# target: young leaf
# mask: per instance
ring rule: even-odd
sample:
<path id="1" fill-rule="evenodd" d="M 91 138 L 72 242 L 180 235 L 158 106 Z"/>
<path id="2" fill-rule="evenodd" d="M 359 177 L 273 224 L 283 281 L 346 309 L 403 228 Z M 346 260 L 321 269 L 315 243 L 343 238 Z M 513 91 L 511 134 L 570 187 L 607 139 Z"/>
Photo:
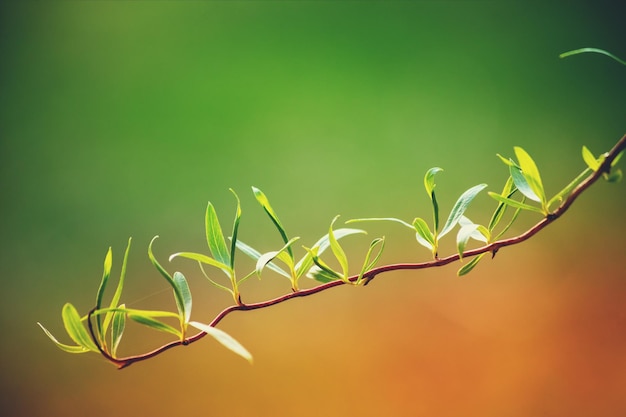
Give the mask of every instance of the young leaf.
<path id="1" fill-rule="evenodd" d="M 476 224 L 471 223 L 469 224 L 464 224 L 459 230 L 457 237 L 457 249 L 461 260 L 463 257 L 463 253 L 468 242 L 471 237 L 475 239 L 486 243 L 488 240 L 489 232 L 484 226 Z"/>
<path id="2" fill-rule="evenodd" d="M 507 206 L 504 202 L 499 202 L 499 203 L 490 220 L 488 227 L 488 231 L 493 231 L 500 221 L 506 210 Z M 516 187 L 514 185 L 513 180 L 511 176 L 509 176 L 502 191 L 500 195 L 507 198 L 511 198 L 513 194 L 517 191 Z"/>
<path id="3" fill-rule="evenodd" d="M 588 47 L 586 48 L 582 48 L 566 52 L 559 55 L 559 58 L 564 58 L 569 56 L 588 52 L 597 53 L 605 55 L 622 64 L 622 65 L 626 65 L 626 61 L 623 60 L 614 55 L 607 51 L 601 49 Z"/>
<path id="4" fill-rule="evenodd" d="M 313 266 L 313 262 L 311 254 L 307 252 L 300 261 L 296 264 L 295 269 L 296 276 L 299 278 Z M 338 240 L 346 236 L 359 233 L 366 234 L 365 230 L 348 228 L 335 229 L 333 233 L 336 239 Z M 312 247 L 314 248 L 318 248 L 317 254 L 320 255 L 330 246 L 328 233 L 326 234 L 315 243 Z"/>
<path id="5" fill-rule="evenodd" d="M 184 298 L 179 288 L 170 275 L 161 265 L 156 259 L 153 254 L 152 249 L 153 242 L 159 237 L 155 236 L 151 241 L 148 248 L 148 255 L 150 260 L 155 267 L 167 281 L 170 284 L 174 291 L 174 294 L 177 306 L 184 306 L 185 302 Z M 172 258 L 170 256 L 170 261 Z"/>
<path id="6" fill-rule="evenodd" d="M 122 265 L 120 276 L 116 290 L 109 306 L 112 308 L 117 306 L 120 300 L 124 285 L 127 266 L 128 258 L 130 250 L 132 238 L 129 238 Z M 113 317 L 108 314 L 105 316 L 102 328 L 103 328 L 103 337 L 106 332 L 109 326 L 110 322 Z"/>
<path id="7" fill-rule="evenodd" d="M 325 273 L 324 275 L 328 277 L 336 277 L 336 279 L 341 279 L 342 275 L 334 270 L 319 258 L 318 253 L 318 248 L 315 247 L 310 249 L 305 247 L 304 248 L 307 252 L 311 254 L 312 259 L 314 263 L 317 267 L 317 269 L 324 271 Z M 314 271 L 312 267 L 307 274 L 307 277 L 314 279 L 318 279 L 313 274 Z"/>
<path id="8" fill-rule="evenodd" d="M 420 218 L 415 218 L 413 222 L 414 229 L 417 233 L 416 232 L 416 237 L 419 243 L 423 246 L 433 251 L 435 250 L 435 239 L 433 235 L 428 226 L 424 220 Z"/>
<path id="9" fill-rule="evenodd" d="M 244 242 L 239 241 L 236 243 L 236 247 L 249 257 L 258 262 L 258 259 L 263 255 L 255 249 L 244 243 Z M 286 277 L 286 278 L 291 279 L 291 275 L 285 271 L 273 262 L 268 262 L 265 266 L 275 272 Z"/>
<path id="10" fill-rule="evenodd" d="M 424 185 L 427 193 L 429 197 L 429 199 L 434 191 L 435 185 L 434 178 L 436 174 L 442 171 L 443 171 L 443 169 L 438 167 L 433 167 L 428 170 L 425 175 L 424 180 Z"/>
<path id="11" fill-rule="evenodd" d="M 174 258 L 178 257 L 190 259 L 195 260 L 202 263 L 213 266 L 220 269 L 230 278 L 232 271 L 229 266 L 218 261 L 208 256 L 201 254 L 190 252 L 180 252 L 171 255 L 169 259 L 170 263 Z"/>
<path id="12" fill-rule="evenodd" d="M 514 166 L 510 166 L 510 174 L 513 180 L 516 187 L 523 195 L 531 200 L 538 202 L 541 202 L 541 198 L 535 193 L 520 169 Z"/>
<path id="13" fill-rule="evenodd" d="M 234 269 L 235 254 L 235 250 L 237 241 L 238 230 L 242 212 L 241 213 L 240 201 L 237 195 L 234 190 L 230 189 L 230 190 L 234 195 L 237 201 L 237 205 L 233 227 L 233 230 L 231 239 L 230 258 L 230 269 Z"/>
<path id="14" fill-rule="evenodd" d="M 351 219 L 347 221 L 346 220 L 346 224 L 358 222 L 373 221 L 390 221 L 399 223 L 406 227 L 414 231 L 414 227 L 410 224 L 400 219 L 394 218 L 359 218 L 357 219 Z"/>
<path id="15" fill-rule="evenodd" d="M 209 202 L 207 207 L 205 219 L 206 233 L 207 244 L 212 255 L 219 263 L 226 265 L 230 265 L 230 258 L 223 234 L 214 206 Z"/>
<path id="16" fill-rule="evenodd" d="M 290 241 L 277 251 L 268 252 L 258 257 L 255 269 L 258 276 L 260 277 L 262 272 L 266 265 L 269 265 L 274 259 L 278 258 L 285 262 L 291 271 L 294 267 L 293 260 L 288 256 L 280 258 L 280 254 L 284 253 L 294 242 L 300 239 L 299 237 L 293 237 Z M 285 273 L 290 280 L 292 280 L 292 276 L 286 273 Z"/>
<path id="17" fill-rule="evenodd" d="M 203 323 L 193 321 L 188 324 L 206 333 L 216 339 L 217 341 L 228 349 L 247 360 L 248 362 L 252 363 L 253 361 L 252 355 L 236 340 L 231 336 L 225 332 L 221 330 Z"/>
<path id="18" fill-rule="evenodd" d="M 465 212 L 469 205 L 479 192 L 483 190 L 487 185 L 485 184 L 479 184 L 469 189 L 462 194 L 457 201 L 453 207 L 451 212 L 441 232 L 437 237 L 440 238 L 447 234 L 451 230 L 452 230 L 457 223 L 460 218 Z"/>
<path id="19" fill-rule="evenodd" d="M 181 339 L 183 338 L 183 334 L 177 329 L 161 321 L 155 319 L 151 316 L 142 312 L 134 312 L 132 313 L 128 313 L 128 317 L 136 322 L 156 330 L 172 334 L 176 336 Z"/>
<path id="20" fill-rule="evenodd" d="M 71 353 L 85 353 L 91 351 L 83 346 L 78 345 L 74 346 L 61 343 L 39 322 L 37 323 L 47 336 L 54 342 L 57 347 L 66 352 Z"/>
<path id="21" fill-rule="evenodd" d="M 348 262 L 347 258 L 343 249 L 338 242 L 334 235 L 333 226 L 335 222 L 339 216 L 336 216 L 332 221 L 328 233 L 330 246 L 332 251 L 340 265 L 342 269 L 343 275 L 343 280 L 347 279 L 349 271 L 348 266 Z"/>
<path id="22" fill-rule="evenodd" d="M 112 264 L 112 249 L 110 246 L 105 257 L 104 264 L 104 269 L 102 279 L 99 288 L 97 292 L 96 303 L 96 307 L 97 309 L 101 307 L 102 301 L 107 283 L 110 276 Z"/>
<path id="23" fill-rule="evenodd" d="M 125 329 L 126 314 L 122 311 L 114 311 L 112 317 L 112 321 L 111 344 L 111 356 L 116 357 L 117 350 L 121 341 L 123 333 Z M 122 309 L 125 309 L 125 304 L 121 304 L 119 307 Z"/>
<path id="24" fill-rule="evenodd" d="M 86 329 L 82 323 L 81 319 L 77 311 L 73 305 L 67 302 L 62 309 L 62 317 L 65 329 L 72 340 L 79 345 L 86 349 L 97 352 L 100 350 L 98 348 L 94 343 Z"/>
<path id="25" fill-rule="evenodd" d="M 590 169 L 595 172 L 599 169 L 600 165 L 600 163 L 586 146 L 582 146 L 582 155 L 583 159 Z"/>
<path id="26" fill-rule="evenodd" d="M 362 267 L 355 284 L 358 285 L 362 282 L 363 276 L 366 272 L 374 267 L 382 254 L 384 248 L 385 238 L 377 238 L 372 241 L 369 248 L 364 261 Z M 377 254 L 371 262 L 370 260 L 374 248 L 380 244 L 380 248 Z"/>
<path id="27" fill-rule="evenodd" d="M 546 200 L 545 193 L 539 172 L 539 171 L 534 161 L 524 149 L 520 147 L 513 147 L 523 174 L 533 192 L 539 197 L 541 203 L 545 204 Z"/>
<path id="28" fill-rule="evenodd" d="M 488 192 L 489 196 L 500 202 L 502 202 L 512 207 L 518 208 L 531 211 L 537 212 L 541 214 L 544 214 L 543 210 L 538 207 L 529 205 L 512 199 L 504 197 L 496 193 Z"/>
<path id="29" fill-rule="evenodd" d="M 178 290 L 182 297 L 180 306 L 176 298 L 178 310 L 180 315 L 181 323 L 184 325 L 183 328 L 187 325 L 190 319 L 191 312 L 192 308 L 192 298 L 190 290 L 187 282 L 183 274 L 179 272 L 175 272 L 173 276 L 173 280 L 174 284 Z M 176 290 L 175 295 L 176 297 Z"/>
<path id="30" fill-rule="evenodd" d="M 467 274 L 475 267 L 485 254 L 486 253 L 484 253 L 474 257 L 472 260 L 460 268 L 457 272 L 457 276 L 462 276 Z"/>
<path id="31" fill-rule="evenodd" d="M 316 265 L 312 266 L 307 273 L 307 277 L 315 280 L 321 283 L 326 283 L 340 279 L 342 278 L 334 272 L 329 272 L 320 268 Z"/>
<path id="32" fill-rule="evenodd" d="M 265 194 L 259 189 L 253 186 L 252 189 L 256 199 L 270 218 L 278 230 L 285 244 L 289 242 L 286 232 L 281 223 L 276 213 L 271 206 Z M 290 247 L 288 250 L 289 255 L 293 260 L 293 253 Z"/>

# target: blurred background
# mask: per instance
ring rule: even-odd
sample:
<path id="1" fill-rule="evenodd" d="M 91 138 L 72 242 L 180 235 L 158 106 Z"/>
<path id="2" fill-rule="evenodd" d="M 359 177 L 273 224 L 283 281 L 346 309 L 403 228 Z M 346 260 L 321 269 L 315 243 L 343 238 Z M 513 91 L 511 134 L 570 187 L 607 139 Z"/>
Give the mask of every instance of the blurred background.
<path id="1" fill-rule="evenodd" d="M 135 308 L 175 309 L 171 291 L 146 258 L 147 243 L 156 234 L 155 254 L 170 271 L 183 270 L 194 292 L 194 320 L 207 322 L 232 300 L 208 284 L 192 262 L 166 260 L 171 253 L 186 250 L 207 253 L 202 224 L 207 201 L 212 201 L 228 231 L 236 205 L 229 188 L 241 195 L 243 210 L 240 238 L 263 251 L 278 249 L 282 240 L 253 198 L 250 185 L 265 191 L 290 235 L 309 246 L 326 232 L 332 217 L 431 217 L 422 179 L 428 167 L 442 166 L 437 182 L 441 210 L 446 214 L 462 191 L 481 182 L 499 192 L 508 172 L 494 154 L 513 156 L 513 146 L 522 146 L 537 160 L 548 193 L 555 193 L 585 167 L 579 153 L 583 144 L 598 154 L 609 149 L 626 131 L 626 69 L 603 55 L 587 54 L 560 60 L 559 53 L 582 47 L 599 47 L 626 58 L 622 9 L 613 2 L 99 2 L 2 3 L 0 17 L 0 172 L 1 190 L 0 415 L 5 416 L 211 415 L 218 416 L 593 416 L 626 414 L 626 346 L 625 185 L 600 182 L 583 195 L 563 218 L 524 244 L 505 249 L 463 278 L 455 276 L 459 264 L 435 270 L 388 273 L 364 288 L 341 288 L 255 312 L 232 314 L 220 325 L 254 353 L 252 366 L 208 338 L 119 371 L 95 354 L 70 355 L 58 350 L 35 324 L 38 320 L 67 344 L 60 308 L 69 300 L 84 314 L 93 306 L 106 250 L 112 245 L 116 278 L 128 237 L 133 238 L 124 302 Z M 427 260 L 428 251 L 418 246 L 410 232 L 392 223 L 365 225 L 370 235 L 344 239 L 356 271 L 371 238 L 386 235 L 385 263 Z M 269 274 L 243 285 L 243 301 L 259 301 L 290 291 L 286 279 Z M 170 339 L 130 325 L 121 354 L 141 353 Z M 483 192 L 467 213 L 476 222 L 487 222 L 495 203 Z M 510 232 L 513 236 L 540 219 L 527 213 Z M 453 245 L 444 241 L 442 252 L 452 253 Z M 240 256 L 242 272 L 251 266 Z"/>

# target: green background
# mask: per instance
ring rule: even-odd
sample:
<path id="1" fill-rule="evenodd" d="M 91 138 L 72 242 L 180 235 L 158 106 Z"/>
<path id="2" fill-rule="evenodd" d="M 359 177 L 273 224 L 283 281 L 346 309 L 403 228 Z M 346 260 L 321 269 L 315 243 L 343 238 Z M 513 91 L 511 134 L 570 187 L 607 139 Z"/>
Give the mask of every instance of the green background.
<path id="1" fill-rule="evenodd" d="M 513 155 L 512 146 L 523 146 L 539 164 L 548 193 L 554 193 L 585 167 L 579 153 L 583 144 L 598 153 L 608 150 L 626 131 L 626 69 L 603 55 L 589 54 L 559 60 L 560 52 L 592 45 L 625 57 L 623 10 L 612 2 L 100 2 L 1 3 L 0 164 L 2 195 L 0 269 L 2 282 L 0 366 L 0 413 L 4 416 L 212 415 L 299 416 L 557 416 L 619 415 L 626 412 L 626 268 L 624 264 L 624 184 L 599 183 L 582 196 L 564 217 L 527 243 L 501 251 L 493 261 L 484 261 L 469 277 L 456 278 L 455 267 L 384 275 L 365 288 L 340 288 L 264 310 L 230 315 L 221 325 L 256 356 L 253 366 L 207 339 L 118 372 L 95 354 L 68 355 L 55 348 L 35 324 L 39 320 L 66 343 L 60 312 L 68 300 L 84 313 L 93 306 L 106 249 L 113 245 L 115 275 L 128 237 L 134 237 L 125 300 L 132 307 L 174 309 L 171 293 L 145 257 L 148 241 L 158 233 L 155 254 L 166 264 L 169 254 L 183 250 L 206 252 L 202 222 L 207 201 L 213 201 L 226 229 L 235 209 L 230 186 L 243 198 L 242 239 L 264 251 L 278 248 L 281 239 L 253 199 L 250 185 L 266 192 L 289 233 L 309 245 L 325 232 L 332 217 L 431 217 L 421 178 L 432 165 L 446 169 L 437 177 L 440 206 L 445 214 L 462 191 L 483 181 L 499 192 L 508 172 L 494 154 Z M 426 260 L 429 252 L 418 246 L 411 233 L 394 224 L 367 225 L 370 237 L 345 239 L 355 267 L 372 237 L 386 235 L 388 242 L 384 263 Z M 174 261 L 167 269 L 184 271 L 195 296 L 194 320 L 207 321 L 231 300 L 208 285 L 192 262 Z M 244 301 L 258 301 L 289 291 L 286 280 L 269 274 L 242 287 Z M 169 339 L 134 327 L 121 349 L 125 355 L 149 350 Z M 468 212 L 474 221 L 487 222 L 494 203 L 482 192 Z M 538 216 L 526 213 L 512 234 L 537 221 Z"/>

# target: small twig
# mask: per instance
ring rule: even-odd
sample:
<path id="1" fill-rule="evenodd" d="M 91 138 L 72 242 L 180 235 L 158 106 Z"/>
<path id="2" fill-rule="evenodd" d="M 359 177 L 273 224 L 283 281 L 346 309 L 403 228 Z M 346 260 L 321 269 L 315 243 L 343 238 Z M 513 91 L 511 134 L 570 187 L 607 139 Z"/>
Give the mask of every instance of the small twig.
<path id="1" fill-rule="evenodd" d="M 518 244 L 527 240 L 556 220 L 566 212 L 577 198 L 603 175 L 610 172 L 611 164 L 618 154 L 626 148 L 626 135 L 624 135 L 606 155 L 598 170 L 577 186 L 561 204 L 560 206 L 525 232 L 515 237 L 500 240 L 481 247 L 463 252 L 463 258 L 474 256 L 489 252 L 494 255 L 501 248 Z M 273 299 L 257 303 L 232 305 L 223 310 L 211 321 L 210 326 L 214 327 L 230 314 L 236 311 L 249 311 L 269 307 L 295 298 L 308 296 L 348 283 L 342 280 L 336 280 L 308 289 L 295 291 Z M 103 356 L 118 367 L 118 369 L 122 369 L 134 363 L 149 359 L 177 346 L 188 345 L 203 338 L 207 333 L 201 332 L 182 340 L 171 342 L 147 353 L 121 358 L 114 358 L 101 347 L 96 336 L 91 323 L 91 316 L 95 310 L 90 310 L 88 317 L 88 324 L 91 337 Z M 392 264 L 374 268 L 364 273 L 362 277 L 365 281 L 365 285 L 382 273 L 401 270 L 415 270 L 443 266 L 462 259 L 458 253 L 446 257 L 419 263 L 404 263 Z M 348 278 L 347 282 L 354 282 L 360 277 L 356 275 Z"/>

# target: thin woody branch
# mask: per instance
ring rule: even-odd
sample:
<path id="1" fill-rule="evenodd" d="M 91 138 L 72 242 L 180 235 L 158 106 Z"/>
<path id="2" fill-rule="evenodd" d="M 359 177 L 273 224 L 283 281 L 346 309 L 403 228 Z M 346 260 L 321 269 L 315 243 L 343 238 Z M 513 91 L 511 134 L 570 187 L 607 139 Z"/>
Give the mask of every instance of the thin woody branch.
<path id="1" fill-rule="evenodd" d="M 517 236 L 499 240 L 490 244 L 463 252 L 463 258 L 475 256 L 490 252 L 494 254 L 501 248 L 518 244 L 524 242 L 555 221 L 565 213 L 579 196 L 599 179 L 602 175 L 610 172 L 612 163 L 619 154 L 626 149 L 626 135 L 624 135 L 606 155 L 599 168 L 576 187 L 562 202 L 557 208 L 525 232 Z M 273 299 L 257 303 L 233 305 L 223 310 L 211 321 L 210 326 L 215 327 L 227 316 L 236 311 L 247 311 L 265 308 L 293 299 L 319 293 L 345 284 L 349 282 L 354 283 L 359 278 L 356 274 L 345 281 L 341 280 L 336 280 L 308 289 L 299 290 Z M 201 332 L 182 340 L 174 341 L 147 353 L 121 358 L 115 358 L 105 351 L 101 345 L 92 324 L 93 308 L 88 315 L 88 328 L 92 339 L 104 357 L 121 369 L 138 362 L 152 358 L 174 347 L 192 344 L 208 334 Z M 457 253 L 446 257 L 419 263 L 400 263 L 387 265 L 374 268 L 364 273 L 362 277 L 366 285 L 379 275 L 391 271 L 424 269 L 442 266 L 461 260 L 461 256 Z"/>

